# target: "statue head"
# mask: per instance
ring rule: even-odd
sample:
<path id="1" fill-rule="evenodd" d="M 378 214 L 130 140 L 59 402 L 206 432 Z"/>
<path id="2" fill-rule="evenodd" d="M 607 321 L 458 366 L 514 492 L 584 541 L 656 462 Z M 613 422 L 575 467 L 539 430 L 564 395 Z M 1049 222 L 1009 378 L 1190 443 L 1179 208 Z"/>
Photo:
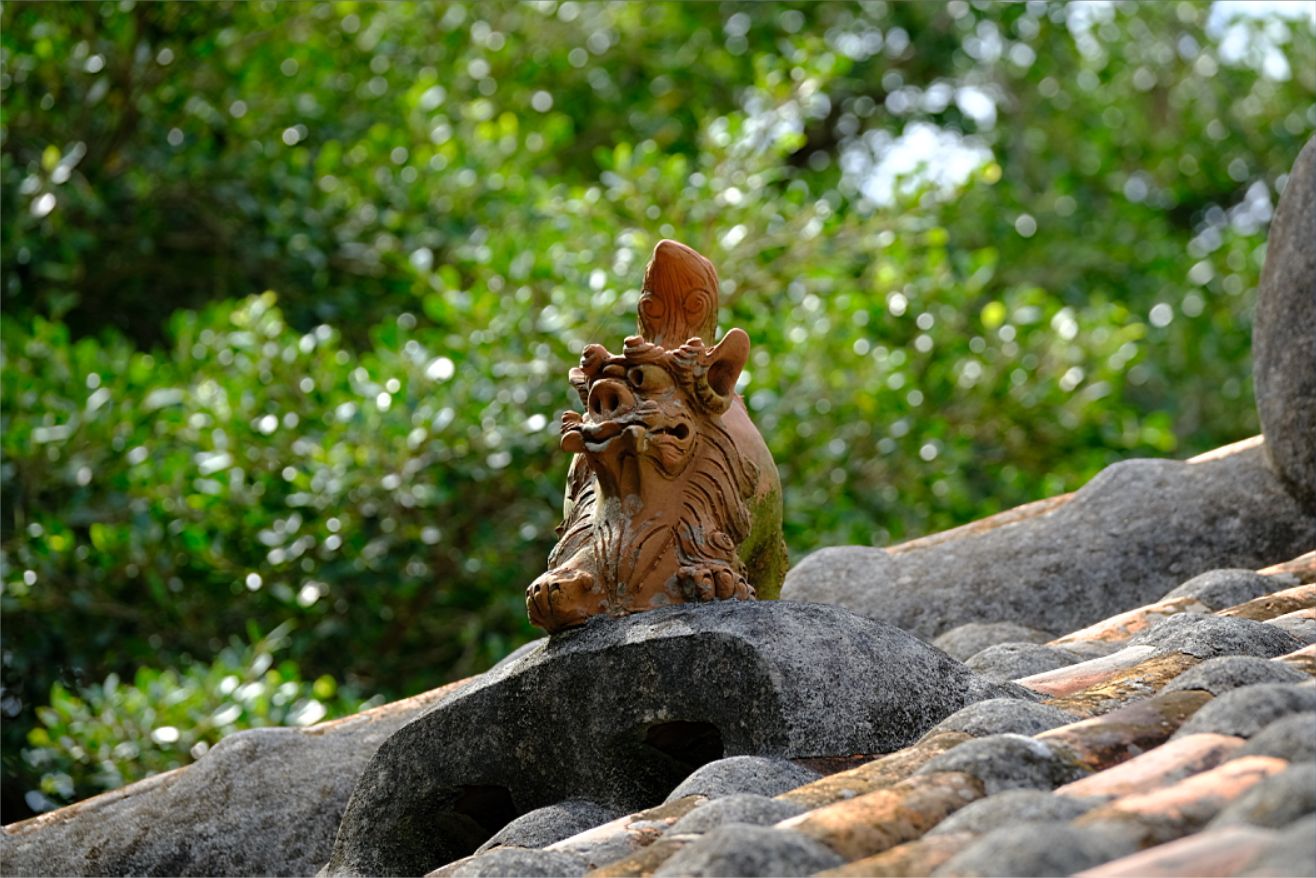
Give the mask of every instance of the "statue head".
<path id="1" fill-rule="evenodd" d="M 735 396 L 735 384 L 748 358 L 749 338 L 743 331 L 733 328 L 719 344 L 709 349 L 700 338 L 692 338 L 672 351 L 637 336 L 626 338 L 621 355 L 614 355 L 601 345 L 590 345 L 584 350 L 580 366 L 571 370 L 569 378 L 584 405 L 584 416 L 571 412 L 564 416 L 561 446 L 566 451 L 585 454 L 601 477 L 620 467 L 622 458 L 629 454 L 661 476 L 674 479 L 684 471 L 701 438 L 730 406 Z"/>

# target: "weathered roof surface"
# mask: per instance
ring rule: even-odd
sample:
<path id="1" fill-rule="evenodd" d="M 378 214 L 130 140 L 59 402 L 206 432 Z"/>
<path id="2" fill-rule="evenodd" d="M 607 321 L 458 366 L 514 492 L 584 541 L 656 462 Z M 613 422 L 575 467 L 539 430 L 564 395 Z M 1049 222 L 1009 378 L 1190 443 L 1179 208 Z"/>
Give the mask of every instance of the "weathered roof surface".
<path id="1" fill-rule="evenodd" d="M 618 812 L 582 804 L 519 819 L 490 849 L 437 870 L 441 874 L 782 874 L 875 875 L 1066 874 L 1093 868 L 1095 874 L 1316 874 L 1316 835 L 1298 832 L 1316 808 L 1312 777 L 1316 762 L 1316 551 L 1257 571 L 1217 570 L 1178 585 L 1168 595 L 1042 643 L 1018 644 L 1065 654 L 1068 665 L 1017 679 L 1037 700 L 995 697 L 971 704 L 939 722 L 913 744 L 875 758 L 836 753 L 829 759 L 798 759 L 808 783 L 768 786 L 767 762 L 742 757 L 711 764 L 659 806 L 581 830 L 588 814 L 610 817 Z M 105 874 L 112 872 L 202 874 L 312 874 L 325 863 L 351 788 L 380 743 L 401 726 L 462 688 L 454 686 L 307 730 L 266 730 L 234 736 L 197 764 L 8 828 L 0 838 L 4 874 Z M 974 633 L 1037 638 L 1031 628 L 1009 624 Z M 979 655 L 1009 645 L 988 643 Z"/>
<path id="2" fill-rule="evenodd" d="M 992 722 L 956 723 L 954 716 L 909 747 L 781 793 L 774 800 L 806 809 L 753 832 L 683 832 L 711 799 L 691 794 L 545 846 L 552 861 L 521 852 L 523 870 L 554 862 L 558 873 L 609 876 L 696 874 L 709 863 L 747 863 L 751 846 L 790 849 L 795 863 L 820 864 L 801 853 L 800 839 L 811 840 L 841 861 L 838 865 L 789 874 L 858 875 L 983 875 L 1002 874 L 1179 875 L 1316 874 L 1316 834 L 1300 835 L 1315 806 L 1312 753 L 1316 736 L 1316 638 L 1303 639 L 1271 622 L 1316 609 L 1316 552 L 1260 571 L 1272 592 L 1213 612 L 1194 599 L 1160 600 L 1053 640 L 1060 647 L 1099 641 L 1117 651 L 1018 681 L 1048 697 L 1041 704 L 1073 720 L 1029 735 L 993 733 Z M 480 874 L 483 855 L 450 864 L 432 874 L 457 876 Z M 1011 701 L 1012 713 L 1027 713 L 1038 705 Z M 1015 717 L 999 715 L 995 724 L 1007 729 Z M 738 843 L 746 846 L 744 861 L 735 858 Z M 962 711 L 984 714 L 981 702 Z M 788 866 L 769 857 L 766 866 Z"/>
<path id="3" fill-rule="evenodd" d="M 347 717 L 306 728 L 266 728 L 242 732 L 225 738 L 197 762 L 6 827 L 0 833 L 0 873 L 7 875 L 95 875 L 118 874 L 185 875 L 312 875 L 324 864 L 353 784 L 371 755 L 397 729 L 462 685 L 456 683 Z"/>

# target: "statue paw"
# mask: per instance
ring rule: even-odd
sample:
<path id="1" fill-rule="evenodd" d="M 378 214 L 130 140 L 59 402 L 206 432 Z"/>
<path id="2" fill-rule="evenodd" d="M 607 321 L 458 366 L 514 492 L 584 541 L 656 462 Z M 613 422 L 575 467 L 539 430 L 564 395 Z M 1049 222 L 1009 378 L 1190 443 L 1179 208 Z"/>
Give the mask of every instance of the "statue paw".
<path id="1" fill-rule="evenodd" d="M 745 578 L 742 572 L 726 562 L 711 561 L 695 565 L 687 565 L 680 568 L 677 575 L 678 586 L 686 600 L 702 602 L 732 599 L 746 600 L 755 598 L 755 591 Z"/>
<path id="2" fill-rule="evenodd" d="M 606 602 L 596 587 L 593 575 L 587 571 L 571 567 L 559 567 L 542 574 L 526 590 L 526 604 L 530 622 L 551 633 L 582 624 L 590 618 L 606 611 Z"/>

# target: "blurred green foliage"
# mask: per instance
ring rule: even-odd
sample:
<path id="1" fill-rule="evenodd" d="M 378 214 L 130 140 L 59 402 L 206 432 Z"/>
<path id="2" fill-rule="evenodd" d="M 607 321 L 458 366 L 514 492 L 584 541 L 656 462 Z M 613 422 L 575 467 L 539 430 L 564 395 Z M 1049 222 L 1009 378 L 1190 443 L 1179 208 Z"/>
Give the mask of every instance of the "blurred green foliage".
<path id="1" fill-rule="evenodd" d="M 1249 375 L 1250 307 L 1271 209 L 1290 163 L 1316 125 L 1316 42 L 1310 15 L 1236 20 L 1198 3 L 522 4 L 39 4 L 8 1 L 0 12 L 3 418 L 2 507 L 4 820 L 187 760 L 194 744 L 229 729 L 285 720 L 313 695 L 330 715 L 355 708 L 358 696 L 320 697 L 340 679 L 349 691 L 396 698 L 481 669 L 530 636 L 521 597 L 552 545 L 566 463 L 555 444 L 557 414 L 571 404 L 564 373 L 587 341 L 616 345 L 631 329 L 642 266 L 659 237 L 677 237 L 711 256 L 723 278 L 722 327 L 744 326 L 755 343 L 743 392 L 781 467 L 792 551 L 845 542 L 887 544 L 1077 486 L 1114 459 L 1196 453 L 1256 431 Z M 232 676 L 284 692 L 284 701 L 229 717 Z M 266 631 L 283 623 L 278 670 L 257 670 L 273 647 L 229 643 L 251 623 Z M 180 733 L 163 746 L 160 722 Z"/>
<path id="2" fill-rule="evenodd" d="M 301 681 L 295 663 L 274 663 L 274 655 L 285 646 L 292 626 L 286 622 L 263 637 L 249 629 L 250 644 L 235 640 L 208 664 L 185 662 L 177 670 L 139 667 L 129 682 L 112 673 L 102 682 L 84 687 L 75 695 L 58 682 L 52 686 L 49 705 L 36 710 L 41 724 L 29 734 L 30 749 L 24 755 L 32 768 L 41 772 L 40 789 L 43 805 L 71 801 L 84 789 L 111 789 L 198 758 L 225 735 L 237 730 L 266 726 L 303 726 L 318 722 L 328 714 L 347 714 L 372 704 L 339 690 L 333 677 L 326 675 L 312 682 Z"/>

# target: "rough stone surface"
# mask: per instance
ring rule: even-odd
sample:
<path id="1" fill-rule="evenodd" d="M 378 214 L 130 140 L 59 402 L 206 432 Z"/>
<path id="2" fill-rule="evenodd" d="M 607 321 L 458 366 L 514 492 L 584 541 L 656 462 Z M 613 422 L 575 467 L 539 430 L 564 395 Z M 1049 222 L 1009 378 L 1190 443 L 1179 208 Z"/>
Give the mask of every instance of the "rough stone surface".
<path id="1" fill-rule="evenodd" d="M 1032 735 L 1076 721 L 1080 718 L 1048 705 L 1009 698 L 992 698 L 966 706 L 937 724 L 932 731 L 959 731 L 978 737 L 989 735 L 1010 733 L 1022 735 Z"/>
<path id="2" fill-rule="evenodd" d="M 655 878 L 706 878 L 749 878 L 753 876 L 807 876 L 842 864 L 842 858 L 824 845 L 798 832 L 739 824 L 729 824 L 715 829 L 675 854 L 654 873 Z"/>
<path id="3" fill-rule="evenodd" d="M 196 763 L 21 823 L 6 826 L 0 836 L 0 861 L 5 875 L 313 875 L 328 859 L 335 835 L 354 783 L 377 748 L 400 726 L 455 687 L 448 687 L 308 729 L 269 728 L 242 732 L 225 738 Z"/>
<path id="4" fill-rule="evenodd" d="M 1237 757 L 1252 755 L 1273 756 L 1286 759 L 1294 763 L 1316 761 L 1316 712 L 1300 712 L 1286 715 L 1270 723 L 1255 735 L 1235 753 Z"/>
<path id="5" fill-rule="evenodd" d="M 1032 789 L 1049 790 L 1079 778 L 1085 773 L 1042 742 L 1021 735 L 1001 734 L 967 741 L 929 761 L 916 774 L 927 774 L 948 771 L 966 773 L 980 780 L 988 796 L 1011 789 Z"/>
<path id="6" fill-rule="evenodd" d="M 541 848 L 624 815 L 619 809 L 584 800 L 570 800 L 531 811 L 513 820 L 477 849 L 477 853 L 501 846 L 532 848 Z"/>
<path id="7" fill-rule="evenodd" d="M 976 654 L 966 661 L 966 666 L 987 679 L 998 681 L 1014 680 L 1077 663 L 1078 658 L 1062 649 L 1034 643 L 1003 643 L 988 648 Z"/>
<path id="8" fill-rule="evenodd" d="M 805 812 L 805 807 L 796 803 L 773 799 L 762 795 L 739 793 L 715 800 L 696 808 L 681 818 L 668 830 L 668 834 L 702 834 L 725 824 L 735 823 L 753 825 L 770 825 Z"/>
<path id="9" fill-rule="evenodd" d="M 1166 594 L 1165 599 L 1184 597 L 1194 598 L 1212 610 L 1221 610 L 1241 604 L 1270 592 L 1280 586 L 1272 579 L 1252 570 L 1235 568 L 1212 570 L 1198 575 L 1186 581 Z"/>
<path id="10" fill-rule="evenodd" d="M 822 776 L 818 772 L 781 758 L 748 756 L 734 756 L 712 762 L 701 767 L 679 784 L 667 797 L 667 801 L 673 801 L 688 795 L 702 795 L 710 799 L 741 793 L 774 796 L 815 780 Z"/>
<path id="11" fill-rule="evenodd" d="M 935 723 L 971 701 L 1002 695 L 1003 688 L 983 680 L 942 652 L 893 627 L 863 619 L 837 607 L 776 602 L 717 602 L 671 607 L 620 619 L 599 617 L 482 676 L 400 730 L 380 748 L 352 794 L 327 870 L 329 874 L 418 874 L 466 855 L 520 813 L 574 797 L 632 811 L 656 804 L 699 765 L 734 754 L 795 757 L 888 752 L 912 742 Z"/>
<path id="12" fill-rule="evenodd" d="M 1070 797 L 1032 789 L 1014 789 L 999 793 L 969 804 L 940 823 L 929 833 L 933 835 L 966 832 L 981 834 L 1026 821 L 1068 821 L 1080 816 L 1105 800 L 1100 798 Z"/>
<path id="13" fill-rule="evenodd" d="M 1220 826 L 1243 823 L 1277 829 L 1282 828 L 1296 820 L 1316 811 L 1316 762 L 1306 762 L 1293 765 L 1281 773 L 1262 780 L 1224 808 L 1208 825 L 1208 829 Z"/>
<path id="14" fill-rule="evenodd" d="M 1269 460 L 1288 488 L 1312 511 L 1316 512 L 1316 302 L 1316 196 L 1316 137 L 1304 146 L 1291 171 L 1269 231 L 1266 257 L 1258 290 L 1253 332 L 1253 356 L 1256 399 Z"/>
<path id="15" fill-rule="evenodd" d="M 1133 460 L 1109 466 L 1070 499 L 1046 512 L 998 527 L 974 530 L 921 546 L 891 550 L 868 547 L 841 547 L 821 550 L 803 559 L 789 572 L 781 595 L 790 600 L 830 602 L 928 637 L 974 621 L 1015 622 L 1054 631 L 1072 631 L 1160 598 L 1169 589 L 1200 572 L 1223 567 L 1259 568 L 1293 558 L 1316 544 L 1316 518 L 1300 506 L 1263 462 L 1264 449 L 1256 446 L 1193 464 L 1166 460 Z"/>
<path id="16" fill-rule="evenodd" d="M 465 859 L 431 873 L 436 878 L 505 878 L 512 875 L 521 878 L 561 878 L 583 876 L 588 870 L 588 864 L 584 858 L 567 853 L 516 847 L 500 847 Z"/>
<path id="17" fill-rule="evenodd" d="M 1198 689 L 1218 695 L 1236 688 L 1262 683 L 1301 683 L 1309 678 L 1300 671 L 1284 664 L 1253 656 L 1220 656 L 1206 661 L 1182 673 L 1165 686 L 1163 691 Z"/>
<path id="18" fill-rule="evenodd" d="M 962 662 L 992 646 L 1007 643 L 1044 643 L 1055 638 L 1055 634 L 1011 622 L 985 623 L 974 622 L 958 626 L 938 636 L 932 643 Z"/>
<path id="19" fill-rule="evenodd" d="M 1301 684 L 1259 684 L 1232 690 L 1216 698 L 1198 711 L 1177 731 L 1175 738 L 1198 732 L 1210 732 L 1249 738 L 1276 720 L 1289 714 L 1316 711 L 1316 685 L 1305 683 Z"/>
<path id="20" fill-rule="evenodd" d="M 1089 829 L 1080 829 L 1063 822 L 1033 822 L 1017 824 L 992 831 L 953 857 L 932 874 L 939 876 L 1017 876 L 1021 877 L 1070 875 L 1131 853 L 1138 847 L 1135 840 L 1125 834 Z"/>
<path id="21" fill-rule="evenodd" d="M 1300 648 L 1303 644 L 1287 632 L 1270 625 L 1245 618 L 1207 614 L 1183 613 L 1166 619 L 1155 626 L 1136 635 L 1129 642 L 1129 646 L 1148 645 L 1162 652 L 1179 651 L 1204 659 L 1219 656 L 1239 655 L 1272 658 Z"/>
<path id="22" fill-rule="evenodd" d="M 1293 822 L 1279 834 L 1268 852 L 1250 864 L 1240 875 L 1249 878 L 1264 876 L 1307 876 L 1316 875 L 1316 815 L 1311 815 Z"/>
<path id="23" fill-rule="evenodd" d="M 493 668 L 497 668 L 518 662 L 526 655 L 544 647 L 548 641 L 548 637 L 542 637 L 524 644 L 511 652 L 493 666 Z"/>

